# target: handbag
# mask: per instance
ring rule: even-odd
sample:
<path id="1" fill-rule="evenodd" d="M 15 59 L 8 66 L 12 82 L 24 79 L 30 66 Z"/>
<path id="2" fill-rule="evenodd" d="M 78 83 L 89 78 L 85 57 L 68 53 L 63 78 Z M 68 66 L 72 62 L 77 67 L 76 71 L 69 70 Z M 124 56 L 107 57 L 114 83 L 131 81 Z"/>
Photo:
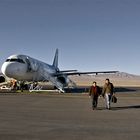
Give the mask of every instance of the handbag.
<path id="1" fill-rule="evenodd" d="M 113 103 L 117 103 L 117 97 L 113 95 L 111 100 Z"/>

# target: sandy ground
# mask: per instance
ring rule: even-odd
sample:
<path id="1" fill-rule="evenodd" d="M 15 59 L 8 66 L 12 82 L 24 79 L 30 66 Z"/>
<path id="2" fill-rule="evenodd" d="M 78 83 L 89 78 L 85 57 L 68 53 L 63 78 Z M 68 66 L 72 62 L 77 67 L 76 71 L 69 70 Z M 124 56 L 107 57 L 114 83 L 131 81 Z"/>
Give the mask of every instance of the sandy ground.
<path id="1" fill-rule="evenodd" d="M 75 94 L 59 95 L 35 94 L 12 94 L 1 93 L 0 96 L 0 140 L 62 140 L 98 140 L 105 140 L 103 139 L 112 140 L 120 140 L 124 139 L 131 140 L 139 140 L 140 138 L 140 94 L 139 90 L 134 90 L 134 91 L 122 93 L 121 92 L 117 94 L 118 100 L 118 104 L 112 104 L 112 110 L 106 110 L 104 107 L 104 102 L 103 98 L 99 98 L 99 103 L 98 110 L 93 111 L 91 108 L 91 101 L 87 95 L 79 95 Z"/>

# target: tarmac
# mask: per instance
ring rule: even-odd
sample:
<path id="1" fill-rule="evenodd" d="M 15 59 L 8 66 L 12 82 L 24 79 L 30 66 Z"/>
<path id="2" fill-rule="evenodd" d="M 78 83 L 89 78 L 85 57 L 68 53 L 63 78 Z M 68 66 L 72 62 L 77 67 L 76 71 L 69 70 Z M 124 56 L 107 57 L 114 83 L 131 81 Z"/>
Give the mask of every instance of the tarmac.
<path id="1" fill-rule="evenodd" d="M 135 90 L 135 93 L 121 93 L 117 94 L 118 100 L 118 104 L 112 104 L 112 110 L 106 110 L 104 106 L 104 102 L 103 97 L 99 99 L 98 109 L 93 111 L 91 108 L 91 101 L 87 95 L 68 94 L 64 95 L 50 94 L 52 95 L 34 93 L 30 94 L 10 93 L 1 93 L 0 96 L 0 140 L 94 140 L 120 140 L 124 139 L 131 140 L 140 140 L 140 92 Z"/>

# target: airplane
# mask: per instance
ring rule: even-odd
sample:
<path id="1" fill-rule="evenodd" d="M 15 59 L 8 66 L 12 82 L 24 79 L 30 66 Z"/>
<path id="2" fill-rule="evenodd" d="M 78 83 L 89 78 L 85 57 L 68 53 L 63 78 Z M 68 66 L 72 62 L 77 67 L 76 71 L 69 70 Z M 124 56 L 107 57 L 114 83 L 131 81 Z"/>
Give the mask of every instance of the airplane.
<path id="1" fill-rule="evenodd" d="M 102 73 L 115 73 L 119 71 L 106 71 L 88 72 L 79 72 L 76 70 L 69 70 L 61 71 L 58 67 L 58 49 L 56 49 L 55 56 L 53 62 L 53 64 L 51 65 L 30 57 L 26 55 L 13 55 L 7 58 L 5 62 L 2 65 L 1 70 L 4 76 L 0 76 L 0 81 L 4 81 L 4 78 L 7 77 L 15 79 L 18 81 L 26 81 L 39 82 L 44 81 L 51 82 L 59 91 L 65 93 L 64 88 L 68 86 L 69 83 L 76 84 L 67 76 L 74 75 L 79 75 L 79 76 L 83 74 L 97 74 L 95 75 Z"/>

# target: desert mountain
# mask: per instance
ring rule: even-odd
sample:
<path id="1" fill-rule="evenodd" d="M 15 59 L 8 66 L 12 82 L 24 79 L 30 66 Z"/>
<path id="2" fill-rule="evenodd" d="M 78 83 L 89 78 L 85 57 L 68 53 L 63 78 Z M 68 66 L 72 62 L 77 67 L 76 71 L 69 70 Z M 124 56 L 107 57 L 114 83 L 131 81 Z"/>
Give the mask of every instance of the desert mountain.
<path id="1" fill-rule="evenodd" d="M 107 74 L 91 75 L 87 75 L 75 76 L 71 76 L 71 79 L 75 81 L 78 85 L 91 85 L 93 81 L 99 82 L 98 83 L 99 85 L 103 85 L 106 78 L 109 78 L 111 81 L 112 83 L 113 81 L 114 85 L 119 86 L 140 86 L 140 76 L 138 75 L 129 74 L 124 72 L 119 72 L 115 74 Z"/>

